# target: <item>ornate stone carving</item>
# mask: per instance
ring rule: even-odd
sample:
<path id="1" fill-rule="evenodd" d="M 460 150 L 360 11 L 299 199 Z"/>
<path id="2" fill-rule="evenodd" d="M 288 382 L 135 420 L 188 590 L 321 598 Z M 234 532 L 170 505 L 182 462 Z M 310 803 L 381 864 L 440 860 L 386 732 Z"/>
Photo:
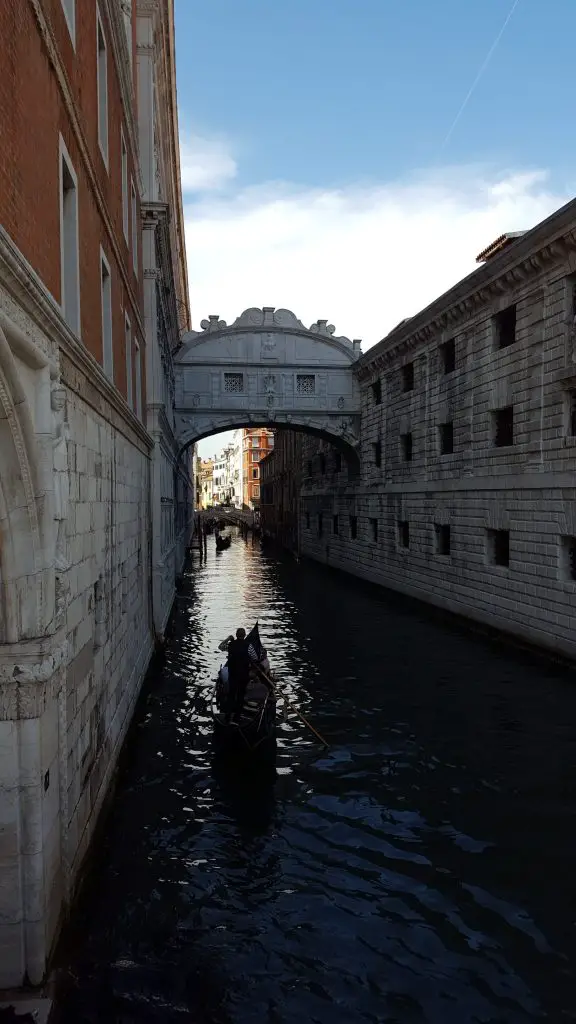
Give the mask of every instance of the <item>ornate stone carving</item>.
<path id="1" fill-rule="evenodd" d="M 56 573 L 55 578 L 55 626 L 56 630 L 62 628 L 66 622 L 66 612 L 69 601 L 70 591 L 70 587 L 66 573 Z"/>
<path id="2" fill-rule="evenodd" d="M 54 415 L 55 427 L 53 435 L 54 501 L 54 518 L 56 522 L 56 539 L 55 562 L 56 569 L 60 572 L 64 572 L 69 568 L 66 549 L 66 524 L 69 513 L 69 474 L 67 445 L 70 434 L 66 416 L 66 391 L 58 385 L 53 388 L 51 395 L 51 404 Z"/>

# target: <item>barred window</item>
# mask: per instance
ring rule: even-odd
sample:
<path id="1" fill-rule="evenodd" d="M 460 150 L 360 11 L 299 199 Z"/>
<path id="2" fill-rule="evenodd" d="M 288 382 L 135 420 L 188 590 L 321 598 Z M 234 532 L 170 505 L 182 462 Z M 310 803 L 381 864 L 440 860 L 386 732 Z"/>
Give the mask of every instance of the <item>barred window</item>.
<path id="1" fill-rule="evenodd" d="M 241 373 L 224 373 L 224 391 L 228 393 L 242 393 L 244 390 L 244 375 Z"/>
<path id="2" fill-rule="evenodd" d="M 296 390 L 298 394 L 315 394 L 315 374 L 296 374 Z"/>

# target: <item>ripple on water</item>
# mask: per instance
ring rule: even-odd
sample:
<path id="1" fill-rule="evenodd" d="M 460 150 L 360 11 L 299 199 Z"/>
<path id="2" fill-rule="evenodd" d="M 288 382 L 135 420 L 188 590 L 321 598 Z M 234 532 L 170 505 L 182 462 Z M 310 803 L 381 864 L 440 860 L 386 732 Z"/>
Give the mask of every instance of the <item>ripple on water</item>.
<path id="1" fill-rule="evenodd" d="M 565 879 L 571 877 L 573 851 L 566 839 L 575 788 L 565 785 L 567 766 L 576 764 L 575 738 L 564 722 L 574 720 L 576 695 L 559 676 L 404 608 L 399 602 L 321 569 L 263 556 L 258 548 L 236 539 L 229 551 L 189 570 L 174 610 L 173 631 L 163 662 L 156 665 L 137 715 L 106 836 L 80 908 L 58 955 L 63 977 L 69 978 L 61 1008 L 64 1024 L 95 1021 L 318 1022 L 395 1022 L 461 1024 L 572 1019 L 574 934 Z M 212 685 L 223 657 L 217 645 L 236 625 L 250 626 L 257 620 L 287 695 L 332 741 L 323 752 L 293 715 L 280 724 L 276 782 L 214 774 L 210 750 Z"/>

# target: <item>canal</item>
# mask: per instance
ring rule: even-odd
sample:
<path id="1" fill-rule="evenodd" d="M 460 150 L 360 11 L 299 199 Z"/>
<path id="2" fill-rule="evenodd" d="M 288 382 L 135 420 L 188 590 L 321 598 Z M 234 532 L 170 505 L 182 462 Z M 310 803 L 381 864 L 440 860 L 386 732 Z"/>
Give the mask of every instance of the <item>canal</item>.
<path id="1" fill-rule="evenodd" d="M 576 799 L 576 679 L 563 670 L 446 622 L 422 609 L 323 568 L 270 555 L 236 537 L 229 551 L 216 555 L 212 537 L 202 566 L 196 556 L 178 596 L 167 652 L 150 673 L 122 762 L 119 784 L 74 920 L 61 944 L 57 961 L 63 1024 L 174 1022 L 225 1024 L 347 1024 L 369 1022 L 456 1024 L 576 1020 L 576 878 L 573 840 Z M 214 675 L 222 659 L 216 645 L 239 624 L 249 628 L 257 619 L 273 665 L 291 699 L 331 743 L 325 752 L 294 716 L 282 721 L 275 781 L 214 775 L 211 762 L 210 704 Z"/>

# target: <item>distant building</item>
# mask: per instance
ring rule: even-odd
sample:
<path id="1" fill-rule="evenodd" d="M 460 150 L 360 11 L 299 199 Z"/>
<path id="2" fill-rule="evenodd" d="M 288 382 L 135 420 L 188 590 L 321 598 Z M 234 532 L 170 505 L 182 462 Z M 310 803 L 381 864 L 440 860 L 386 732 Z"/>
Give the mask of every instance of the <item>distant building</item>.
<path id="1" fill-rule="evenodd" d="M 238 429 L 233 432 L 231 463 L 231 500 L 233 505 L 237 508 L 241 508 L 243 504 L 243 429 Z"/>
<path id="2" fill-rule="evenodd" d="M 260 502 L 260 461 L 274 448 L 274 435 L 272 431 L 266 428 L 243 429 L 242 439 L 243 504 L 251 509 L 259 508 Z"/>
<path id="3" fill-rule="evenodd" d="M 274 432 L 274 449 L 262 459 L 260 465 L 261 525 L 264 534 L 273 538 L 286 548 L 293 551 L 299 550 L 299 514 L 300 492 L 302 480 L 302 433 L 291 430 L 279 430 Z"/>
<path id="4" fill-rule="evenodd" d="M 209 459 L 207 460 L 198 460 L 199 464 L 198 473 L 198 489 L 199 497 L 198 506 L 201 510 L 210 507 L 213 503 L 213 460 Z"/>

